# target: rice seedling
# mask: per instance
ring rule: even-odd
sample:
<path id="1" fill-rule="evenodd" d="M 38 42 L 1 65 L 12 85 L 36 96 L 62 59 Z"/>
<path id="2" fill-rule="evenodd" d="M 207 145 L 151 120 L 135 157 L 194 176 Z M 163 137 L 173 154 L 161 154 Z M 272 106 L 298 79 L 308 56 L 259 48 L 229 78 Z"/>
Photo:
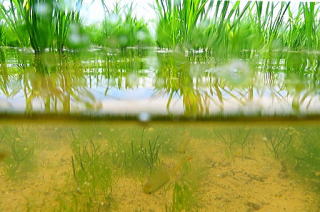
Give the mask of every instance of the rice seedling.
<path id="1" fill-rule="evenodd" d="M 316 17 L 319 12 L 319 4 L 315 2 L 301 2 L 297 10 L 290 8 L 291 2 L 254 1 L 245 2 L 237 1 L 233 2 L 227 1 L 192 1 L 192 5 L 187 1 L 163 1 L 156 1 L 155 9 L 158 14 L 159 20 L 157 31 L 157 42 L 160 47 L 172 48 L 178 45 L 184 46 L 188 49 L 203 49 L 215 52 L 217 54 L 225 52 L 229 53 L 238 52 L 245 50 L 281 50 L 282 48 L 297 49 L 316 49 L 318 46 L 318 28 L 319 22 Z"/>
<path id="2" fill-rule="evenodd" d="M 289 128 L 285 128 L 271 129 L 267 128 L 263 130 L 263 141 L 265 144 L 267 148 L 274 157 L 276 159 L 280 159 L 290 150 L 295 134 L 295 133 L 294 129 Z"/>
<path id="3" fill-rule="evenodd" d="M 1 21 L 0 24 L 0 48 L 2 45 L 3 47 L 5 42 L 4 41 L 5 37 L 4 32 L 4 26 L 2 25 L 4 25 Z"/>
<path id="4" fill-rule="evenodd" d="M 151 45 L 152 41 L 150 33 L 147 24 L 143 21 L 136 18 L 133 14 L 133 4 L 126 7 L 120 5 L 118 2 L 111 11 L 106 9 L 106 14 L 105 19 L 102 24 L 102 32 L 100 44 L 108 47 L 124 49 L 128 47 L 143 47 Z"/>
<path id="5" fill-rule="evenodd" d="M 317 49 L 319 45 L 319 21 L 317 17 L 319 13 L 319 2 L 301 2 L 298 9 L 291 7 L 291 2 L 257 1 L 249 1 L 203 0 L 189 1 L 175 0 L 155 0 L 153 5 L 158 17 L 158 23 L 156 29 L 156 45 L 162 48 L 169 48 L 182 47 L 190 50 L 201 49 L 216 54 L 242 54 L 244 50 L 255 51 L 294 49 Z M 107 7 L 106 1 L 101 1 L 105 9 L 105 19 L 101 25 L 81 26 L 80 10 L 82 5 L 82 0 L 78 0 L 71 3 L 67 1 L 30 0 L 26 1 L 9 0 L 7 4 L 0 5 L 0 16 L 2 20 L 0 30 L 0 45 L 25 46 L 31 46 L 37 54 L 48 49 L 61 52 L 67 47 L 73 49 L 78 49 L 89 46 L 89 40 L 95 45 L 124 49 L 128 47 L 143 47 L 155 44 L 149 31 L 147 23 L 133 16 L 134 5 L 123 6 L 118 3 L 111 9 Z"/>
<path id="6" fill-rule="evenodd" d="M 112 180 L 112 170 L 109 161 L 107 152 L 99 145 L 91 140 L 86 143 L 75 138 L 72 143 L 73 155 L 71 159 L 73 178 L 75 182 L 75 189 L 68 195 L 67 200 L 71 202 L 66 203 L 61 199 L 59 207 L 64 210 L 71 210 L 71 211 L 79 209 L 89 211 L 104 210 L 110 207 L 111 202 Z"/>
<path id="7" fill-rule="evenodd" d="M 82 0 L 77 0 L 74 5 L 68 5 L 65 1 L 33 0 L 22 1 L 16 0 L 10 0 L 7 8 L 2 4 L 0 8 L 0 16 L 4 18 L 6 22 L 13 32 L 15 32 L 18 36 L 20 43 L 24 43 L 25 36 L 25 32 L 27 32 L 30 44 L 36 54 L 43 52 L 47 49 L 55 50 L 62 52 L 66 42 L 70 27 L 72 23 L 79 23 L 80 19 L 79 12 L 82 4 Z M 20 30 L 18 23 L 22 23 L 24 30 Z"/>
<path id="8" fill-rule="evenodd" d="M 319 158 L 320 152 L 320 146 L 319 142 L 320 134 L 318 127 L 303 128 L 305 127 L 298 129 L 297 128 L 300 139 L 298 143 L 291 148 L 287 155 L 286 160 L 290 165 L 292 169 L 302 177 L 307 184 L 311 184 L 316 191 L 320 192 L 320 156 Z"/>
<path id="9" fill-rule="evenodd" d="M 234 153 L 236 147 L 239 146 L 241 147 L 241 152 L 243 157 L 244 155 L 245 150 L 250 144 L 250 137 L 251 133 L 252 133 L 250 129 L 242 128 L 227 128 L 225 129 L 216 129 L 213 133 L 218 140 L 223 143 L 226 147 L 226 151 L 227 155 L 232 156 Z"/>
<path id="10" fill-rule="evenodd" d="M 36 146 L 35 140 L 36 138 L 29 135 L 24 134 L 20 134 L 18 129 L 14 128 L 5 127 L 1 129 L 1 137 L 0 144 L 2 148 L 7 152 L 6 156 L 4 159 L 4 169 L 7 176 L 11 179 L 21 179 L 34 169 L 36 164 L 35 152 Z"/>
<path id="11" fill-rule="evenodd" d="M 138 140 L 132 139 L 128 146 L 125 144 L 127 147 L 123 147 L 115 152 L 116 155 L 120 154 L 116 160 L 120 160 L 120 165 L 125 171 L 129 173 L 136 172 L 140 175 L 146 173 L 151 173 L 154 168 L 159 164 L 160 160 L 159 156 L 161 145 L 159 142 L 159 136 L 153 139 L 145 139 L 144 136 L 145 132 L 143 129 L 141 136 L 140 141 Z"/>
<path id="12" fill-rule="evenodd" d="M 294 12 L 289 9 L 288 14 L 289 17 L 288 22 L 288 32 L 283 34 L 284 45 L 292 49 L 315 49 L 319 47 L 319 34 L 318 27 L 320 23 L 317 17 L 319 13 L 319 4 L 315 2 L 300 2 L 298 10 L 295 15 Z"/>
<path id="13" fill-rule="evenodd" d="M 184 45 L 188 45 L 192 38 L 192 34 L 194 29 L 200 20 L 201 21 L 205 17 L 208 4 L 209 0 L 199 0 L 193 1 L 189 0 L 185 1 L 177 0 L 155 0 L 155 9 L 157 13 L 160 20 L 157 27 L 157 43 L 160 47 L 169 48 L 175 47 L 179 45 L 183 47 Z"/>

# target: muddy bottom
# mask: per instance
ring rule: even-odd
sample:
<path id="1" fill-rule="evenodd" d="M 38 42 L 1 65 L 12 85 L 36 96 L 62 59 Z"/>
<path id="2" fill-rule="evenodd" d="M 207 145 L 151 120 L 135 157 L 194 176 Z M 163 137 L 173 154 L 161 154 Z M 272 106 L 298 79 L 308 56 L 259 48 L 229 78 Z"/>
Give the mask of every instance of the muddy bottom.
<path id="1" fill-rule="evenodd" d="M 151 124 L 147 126 L 139 126 L 134 124 L 108 123 L 85 123 L 81 124 L 69 123 L 65 124 L 59 123 L 23 123 L 19 125 L 11 124 L 1 124 L 1 136 L 0 151 L 2 155 L 0 163 L 0 211 L 207 211 L 319 211 L 319 199 L 320 173 L 319 158 L 315 157 L 319 147 L 320 129 L 312 124 L 302 126 L 288 123 L 284 126 L 273 126 L 201 124 Z"/>

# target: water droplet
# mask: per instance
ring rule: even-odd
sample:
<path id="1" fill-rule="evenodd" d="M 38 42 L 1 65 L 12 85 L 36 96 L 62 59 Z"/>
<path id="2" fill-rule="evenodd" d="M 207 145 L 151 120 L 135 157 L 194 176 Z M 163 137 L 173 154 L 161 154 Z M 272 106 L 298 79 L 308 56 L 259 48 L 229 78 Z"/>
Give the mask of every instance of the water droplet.
<path id="1" fill-rule="evenodd" d="M 139 77 L 134 73 L 132 73 L 128 75 L 128 83 L 133 86 L 134 85 L 138 85 L 139 83 Z"/>
<path id="2" fill-rule="evenodd" d="M 48 4 L 44 3 L 37 3 L 35 6 L 35 12 L 40 15 L 44 16 L 48 14 L 49 12 L 49 8 Z"/>
<path id="3" fill-rule="evenodd" d="M 146 33 L 140 30 L 140 31 L 137 32 L 137 36 L 136 34 L 138 40 L 142 41 L 146 39 Z"/>
<path id="4" fill-rule="evenodd" d="M 119 39 L 120 44 L 125 45 L 127 44 L 128 40 L 129 39 L 125 36 L 120 36 Z"/>
<path id="5" fill-rule="evenodd" d="M 70 37 L 69 38 L 71 43 L 76 44 L 80 44 L 82 39 L 81 40 L 81 36 L 79 34 L 75 33 L 71 33 Z"/>
<path id="6" fill-rule="evenodd" d="M 111 23 L 111 24 L 115 24 L 120 21 L 120 19 L 119 15 L 118 15 L 114 13 L 110 15 L 109 20 Z"/>

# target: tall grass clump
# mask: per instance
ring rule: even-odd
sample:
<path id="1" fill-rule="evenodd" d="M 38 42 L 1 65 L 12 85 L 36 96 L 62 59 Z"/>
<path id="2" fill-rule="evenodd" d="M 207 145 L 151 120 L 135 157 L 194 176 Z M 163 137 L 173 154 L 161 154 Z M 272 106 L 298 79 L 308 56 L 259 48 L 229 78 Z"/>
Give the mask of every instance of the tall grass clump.
<path id="1" fill-rule="evenodd" d="M 221 0 L 201 0 L 193 1 L 155 0 L 155 9 L 158 15 L 159 19 L 156 31 L 157 41 L 158 46 L 162 48 L 173 48 L 177 46 L 182 46 L 188 49 L 200 49 L 215 53 L 228 52 L 256 51 L 295 50 L 311 49 L 315 50 L 319 48 L 319 3 L 315 2 L 300 2 L 297 8 L 293 7 L 291 1 L 247 1 L 243 2 L 238 0 L 233 2 Z"/>
<path id="2" fill-rule="evenodd" d="M 106 14 L 105 18 L 102 24 L 102 29 L 101 37 L 99 43 L 101 45 L 113 48 L 117 48 L 124 49 L 128 47 L 144 47 L 152 45 L 152 40 L 147 24 L 142 20 L 136 18 L 133 13 L 133 5 L 125 6 L 121 6 L 118 2 L 112 10 L 105 9 Z"/>
<path id="3" fill-rule="evenodd" d="M 107 153 L 98 142 L 93 142 L 95 141 L 79 138 L 73 134 L 73 140 L 71 146 L 73 154 L 71 161 L 73 177 L 73 180 L 75 188 L 72 192 L 72 194 L 65 197 L 61 197 L 59 206 L 62 211 L 76 211 L 84 209 L 86 211 L 96 211 L 107 210 L 110 206 L 111 202 L 112 180 L 112 172 Z"/>
<path id="4" fill-rule="evenodd" d="M 145 132 L 143 129 L 141 136 L 136 139 L 132 138 L 129 142 L 118 141 L 112 153 L 112 157 L 114 162 L 120 169 L 124 171 L 125 174 L 131 174 L 141 176 L 147 175 L 151 173 L 160 163 L 160 156 L 161 144 L 159 141 L 159 137 L 157 136 L 154 138 L 145 138 Z"/>
<path id="5" fill-rule="evenodd" d="M 159 22 L 156 30 L 157 38 L 156 38 L 158 46 L 165 48 L 170 48 L 175 47 L 179 45 L 186 45 L 193 39 L 192 35 L 195 28 L 198 23 L 206 17 L 206 11 L 209 0 L 156 0 L 155 8 L 159 18 Z"/>
<path id="6" fill-rule="evenodd" d="M 82 0 L 77 0 L 71 3 L 66 1 L 52 0 L 27 0 L 23 1 L 19 0 L 9 0 L 9 7 L 1 6 L 0 9 L 0 14 L 4 19 L 13 32 L 17 34 L 20 43 L 24 43 L 25 36 L 28 35 L 28 40 L 35 53 L 40 53 L 45 51 L 46 49 L 55 50 L 62 52 L 68 37 L 69 30 L 72 23 L 80 23 L 80 9 L 82 4 Z M 22 25 L 22 30 L 20 26 L 20 25 Z"/>
<path id="7" fill-rule="evenodd" d="M 287 33 L 284 34 L 284 45 L 292 49 L 319 49 L 319 28 L 320 24 L 319 15 L 319 3 L 313 2 L 300 2 L 298 10 L 295 15 L 294 12 L 289 7 L 288 12 L 288 24 Z"/>
<path id="8" fill-rule="evenodd" d="M 262 41 L 261 45 L 264 47 L 273 48 L 273 49 L 282 47 L 281 36 L 285 31 L 287 27 L 285 17 L 290 7 L 290 2 L 266 2 L 260 1 L 255 3 L 254 8 L 250 15 L 253 19 L 253 23 L 257 30 L 255 33 L 261 36 Z M 256 14 L 256 16 L 253 15 Z"/>

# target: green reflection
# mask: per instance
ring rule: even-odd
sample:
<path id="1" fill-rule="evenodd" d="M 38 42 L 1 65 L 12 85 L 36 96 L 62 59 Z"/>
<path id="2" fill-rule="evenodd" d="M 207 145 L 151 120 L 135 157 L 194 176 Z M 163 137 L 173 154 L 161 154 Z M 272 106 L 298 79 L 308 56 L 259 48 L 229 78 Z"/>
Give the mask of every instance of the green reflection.
<path id="1" fill-rule="evenodd" d="M 253 107 L 255 113 L 269 113 L 268 109 L 280 110 L 280 113 L 303 113 L 307 111 L 314 111 L 319 100 L 318 96 L 319 80 L 319 58 L 318 54 L 293 52 L 285 54 L 283 52 L 252 55 L 248 56 L 243 55 L 238 58 L 209 56 L 205 53 L 159 52 L 152 50 L 131 49 L 126 51 L 106 51 L 98 50 L 86 53 L 77 53 L 61 54 L 47 53 L 35 55 L 10 49 L 4 49 L 0 76 L 2 96 L 7 100 L 14 101 L 23 93 L 25 104 L 20 106 L 25 112 L 32 113 L 40 110 L 44 112 L 65 113 L 91 111 L 108 112 L 108 100 L 113 99 L 128 98 L 126 92 L 139 92 L 143 99 L 157 99 L 166 102 L 153 110 L 164 110 L 168 114 L 180 113 L 185 116 L 190 117 L 233 112 L 244 113 L 248 108 Z M 133 101 L 139 100 L 132 96 Z"/>

